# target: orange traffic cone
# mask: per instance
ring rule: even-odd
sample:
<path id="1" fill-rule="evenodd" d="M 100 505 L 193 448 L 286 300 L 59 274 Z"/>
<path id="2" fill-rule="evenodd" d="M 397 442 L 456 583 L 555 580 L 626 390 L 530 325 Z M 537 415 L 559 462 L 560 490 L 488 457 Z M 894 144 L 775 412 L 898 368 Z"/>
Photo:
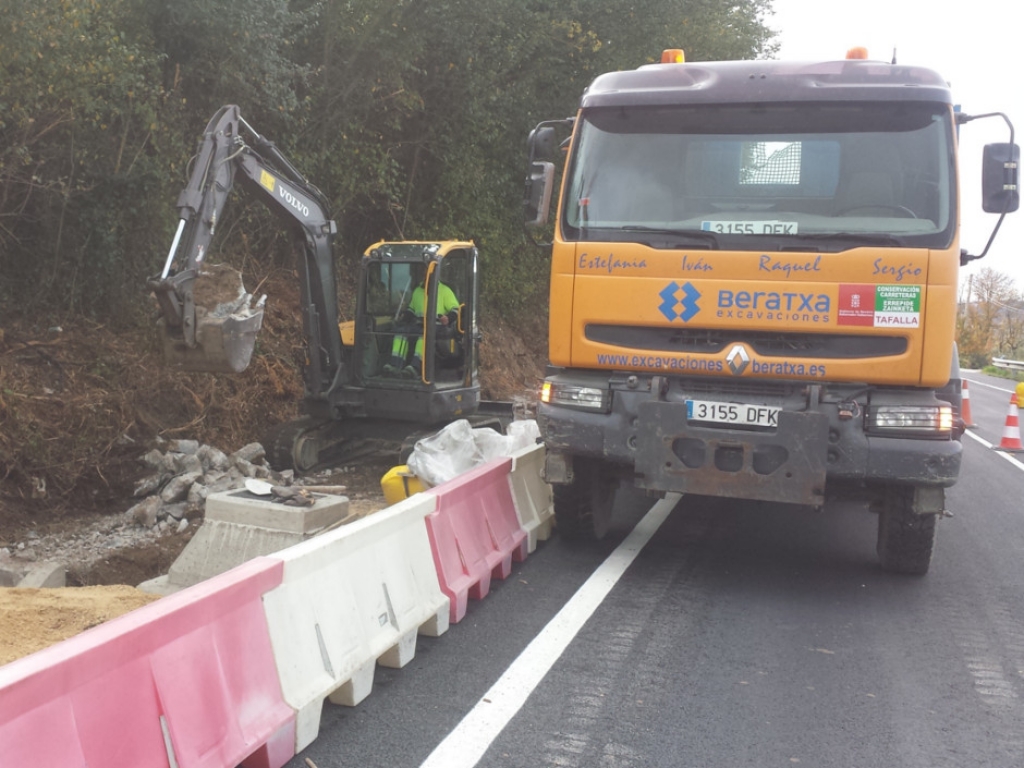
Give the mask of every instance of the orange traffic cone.
<path id="1" fill-rule="evenodd" d="M 1024 452 L 1024 445 L 1022 445 L 1019 423 L 1018 402 L 1017 395 L 1015 392 L 1011 397 L 1008 415 L 1007 415 L 1001 442 L 997 449 L 1000 450 L 1014 452 Z"/>
<path id="2" fill-rule="evenodd" d="M 970 398 L 968 386 L 968 380 L 962 379 L 962 419 L 966 428 L 976 428 L 977 426 L 972 417 L 970 405 Z"/>

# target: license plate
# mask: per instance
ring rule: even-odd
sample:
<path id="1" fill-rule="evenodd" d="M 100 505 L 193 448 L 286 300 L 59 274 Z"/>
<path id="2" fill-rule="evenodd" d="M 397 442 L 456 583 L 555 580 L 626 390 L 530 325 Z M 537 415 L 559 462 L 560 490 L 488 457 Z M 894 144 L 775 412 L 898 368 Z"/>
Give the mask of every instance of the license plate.
<path id="1" fill-rule="evenodd" d="M 798 235 L 798 222 L 779 221 L 775 220 L 767 221 L 762 220 L 756 221 L 712 221 L 706 220 L 701 222 L 701 230 L 710 232 L 724 234 L 759 235 L 770 235 L 774 234 L 789 235 Z"/>
<path id="2" fill-rule="evenodd" d="M 780 408 L 768 406 L 697 400 L 686 400 L 687 416 L 689 421 L 748 426 L 777 427 Z"/>

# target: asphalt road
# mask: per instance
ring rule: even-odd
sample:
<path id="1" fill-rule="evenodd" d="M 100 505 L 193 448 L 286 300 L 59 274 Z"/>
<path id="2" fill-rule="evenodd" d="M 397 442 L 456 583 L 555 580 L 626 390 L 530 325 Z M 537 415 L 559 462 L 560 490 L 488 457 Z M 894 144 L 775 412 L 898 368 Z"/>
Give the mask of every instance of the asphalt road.
<path id="1" fill-rule="evenodd" d="M 467 617 L 439 639 L 419 638 L 416 658 L 403 670 L 378 669 L 372 696 L 354 709 L 325 704 L 320 737 L 288 766 L 376 766 L 561 766 L 586 768 L 748 766 L 898 766 L 927 768 L 1024 765 L 1024 455 L 1010 462 L 986 444 L 1000 444 L 1013 384 L 968 372 L 974 429 L 966 438 L 962 479 L 946 498 L 954 517 L 941 520 L 932 571 L 925 578 L 899 577 L 880 572 L 874 556 L 875 517 L 855 505 L 832 505 L 819 512 L 797 507 L 684 497 L 660 524 L 645 515 L 651 502 L 619 492 L 614 532 L 601 544 L 573 546 L 553 536 L 481 601 L 471 602 Z M 641 528 L 654 533 L 624 555 L 620 545 L 643 518 Z"/>

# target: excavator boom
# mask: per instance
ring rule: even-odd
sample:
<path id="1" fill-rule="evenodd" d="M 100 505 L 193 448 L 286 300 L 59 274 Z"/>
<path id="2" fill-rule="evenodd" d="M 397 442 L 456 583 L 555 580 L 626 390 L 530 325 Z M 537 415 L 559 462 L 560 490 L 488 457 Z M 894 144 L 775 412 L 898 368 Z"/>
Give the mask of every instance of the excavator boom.
<path id="1" fill-rule="evenodd" d="M 189 181 L 178 198 L 179 224 L 161 274 L 147 283 L 158 300 L 165 361 L 184 370 L 238 373 L 248 366 L 262 322 L 265 297 L 254 303 L 237 271 L 226 265 L 211 266 L 205 261 L 225 204 L 236 180 L 284 220 L 295 235 L 302 252 L 299 265 L 303 310 L 303 322 L 310 352 L 305 372 L 307 392 L 316 395 L 326 389 L 341 363 L 332 245 L 337 226 L 329 218 L 326 198 L 292 164 L 274 144 L 259 134 L 242 118 L 236 105 L 222 107 L 210 120 L 201 138 Z"/>

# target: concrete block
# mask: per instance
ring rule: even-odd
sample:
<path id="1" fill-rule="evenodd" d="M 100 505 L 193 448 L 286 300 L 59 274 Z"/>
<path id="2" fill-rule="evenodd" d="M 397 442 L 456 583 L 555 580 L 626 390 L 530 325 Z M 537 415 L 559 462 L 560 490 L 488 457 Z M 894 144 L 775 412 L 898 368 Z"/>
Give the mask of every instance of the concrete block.
<path id="1" fill-rule="evenodd" d="M 269 555 L 292 546 L 304 540 L 303 535 L 232 523 L 225 523 L 218 521 L 205 521 L 171 566 L 167 575 L 168 587 L 181 589 L 201 582 L 260 556 Z"/>
<path id="2" fill-rule="evenodd" d="M 319 494 L 311 507 L 292 507 L 260 497 L 243 490 L 212 494 L 207 498 L 205 520 L 191 540 L 169 569 L 165 583 L 152 582 L 140 588 L 155 594 L 164 594 L 199 583 L 257 557 L 272 554 L 301 543 L 326 527 L 347 517 L 349 503 L 347 497 Z"/>
<path id="3" fill-rule="evenodd" d="M 66 586 L 66 570 L 62 564 L 51 562 L 44 562 L 36 565 L 24 576 L 18 584 L 18 588 L 61 588 Z"/>
<path id="4" fill-rule="evenodd" d="M 271 501 L 270 497 L 258 496 L 243 489 L 212 494 L 206 500 L 205 520 L 260 527 L 271 530 L 303 534 L 311 534 L 344 518 L 348 512 L 348 497 L 321 494 L 313 494 L 316 503 L 308 507 L 288 506 L 279 502 Z"/>

